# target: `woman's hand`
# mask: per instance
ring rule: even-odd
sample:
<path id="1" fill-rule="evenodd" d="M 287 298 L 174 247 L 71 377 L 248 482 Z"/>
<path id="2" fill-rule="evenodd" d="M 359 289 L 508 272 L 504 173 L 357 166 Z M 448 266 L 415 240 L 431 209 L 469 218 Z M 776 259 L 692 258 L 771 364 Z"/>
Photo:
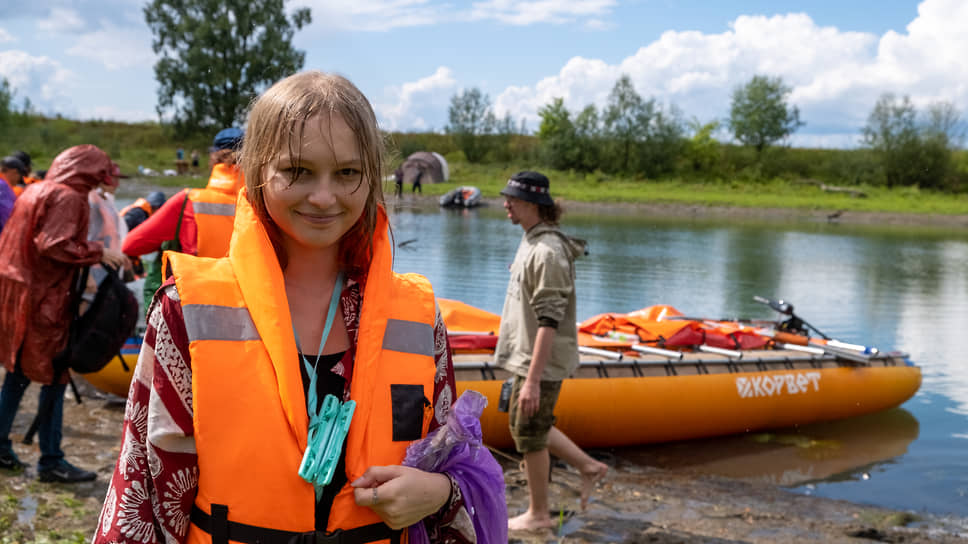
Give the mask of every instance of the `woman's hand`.
<path id="1" fill-rule="evenodd" d="M 437 512 L 449 500 L 451 488 L 449 479 L 445 474 L 425 472 L 414 468 L 394 465 L 392 466 L 370 466 L 363 475 L 351 484 L 354 488 L 355 504 L 371 508 L 391 529 L 403 529 Z"/>

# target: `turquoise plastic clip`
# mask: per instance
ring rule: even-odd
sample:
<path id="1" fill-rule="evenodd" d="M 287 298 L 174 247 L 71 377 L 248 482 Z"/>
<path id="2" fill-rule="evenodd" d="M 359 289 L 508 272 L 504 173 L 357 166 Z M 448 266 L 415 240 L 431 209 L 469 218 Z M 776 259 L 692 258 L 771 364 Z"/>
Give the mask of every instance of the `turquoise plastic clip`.
<path id="1" fill-rule="evenodd" d="M 323 485 L 328 485 L 331 481 L 338 463 L 354 412 L 355 411 L 356 402 L 351 400 L 340 405 L 339 413 L 336 417 L 336 421 L 332 426 L 332 433 L 325 445 L 325 452 L 322 456 L 321 461 L 321 465 L 318 469 L 319 481 L 323 482 Z"/>
<path id="2" fill-rule="evenodd" d="M 325 442 L 331 432 L 331 428 L 339 409 L 339 402 L 334 395 L 326 395 L 318 415 L 312 417 L 310 423 L 307 435 L 307 446 L 297 474 L 309 483 L 314 483 L 314 476 L 317 472 L 321 456 L 325 448 Z"/>
<path id="3" fill-rule="evenodd" d="M 306 481 L 314 485 L 318 499 L 324 486 L 328 485 L 332 480 L 355 409 L 356 403 L 352 400 L 342 403 L 333 395 L 326 395 L 317 417 L 312 418 L 309 429 L 306 449 L 297 474 Z"/>

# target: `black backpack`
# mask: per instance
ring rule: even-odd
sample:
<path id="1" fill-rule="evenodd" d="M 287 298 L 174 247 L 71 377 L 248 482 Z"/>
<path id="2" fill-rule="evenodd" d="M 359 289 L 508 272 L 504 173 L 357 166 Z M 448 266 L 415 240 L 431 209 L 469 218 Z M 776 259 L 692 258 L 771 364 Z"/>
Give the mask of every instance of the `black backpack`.
<path id="1" fill-rule="evenodd" d="M 115 357 L 120 357 L 120 351 L 125 342 L 134 331 L 138 317 L 138 302 L 134 295 L 124 284 L 116 270 L 105 267 L 108 272 L 98 287 L 94 300 L 84 313 L 73 321 L 67 346 L 54 360 L 54 369 L 70 369 L 82 374 L 96 372 L 102 369 Z M 88 271 L 86 268 L 81 275 L 80 287 L 86 284 Z"/>
<path id="2" fill-rule="evenodd" d="M 115 357 L 119 357 L 126 371 L 130 370 L 121 357 L 121 349 L 127 339 L 134 331 L 138 317 L 138 304 L 134 295 L 125 285 L 118 274 L 118 270 L 105 266 L 107 274 L 98 287 L 94 300 L 83 315 L 77 316 L 82 294 L 87 283 L 90 268 L 85 268 L 77 276 L 77 282 L 74 286 L 70 311 L 72 318 L 67 346 L 53 358 L 54 378 L 53 383 L 58 383 L 61 375 L 70 369 L 82 374 L 99 371 Z M 53 409 L 52 400 L 46 405 L 38 405 L 38 410 L 23 439 L 23 444 L 31 444 L 40 424 Z M 72 379 L 68 379 L 77 402 L 81 404 L 81 397 Z"/>

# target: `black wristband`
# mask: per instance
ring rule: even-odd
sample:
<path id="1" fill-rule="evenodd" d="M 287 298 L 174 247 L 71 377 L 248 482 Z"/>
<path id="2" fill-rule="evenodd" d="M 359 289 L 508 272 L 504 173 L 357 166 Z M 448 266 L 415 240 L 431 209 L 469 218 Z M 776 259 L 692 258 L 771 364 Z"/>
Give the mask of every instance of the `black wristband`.
<path id="1" fill-rule="evenodd" d="M 558 321 L 552 318 L 543 316 L 539 316 L 537 320 L 539 327 L 549 327 L 557 330 L 558 326 Z"/>

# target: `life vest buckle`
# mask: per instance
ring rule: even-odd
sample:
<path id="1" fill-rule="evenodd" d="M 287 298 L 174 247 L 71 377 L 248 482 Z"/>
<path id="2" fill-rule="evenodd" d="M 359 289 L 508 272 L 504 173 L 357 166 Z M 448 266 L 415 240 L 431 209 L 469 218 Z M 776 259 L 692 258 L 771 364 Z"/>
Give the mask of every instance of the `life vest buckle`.
<path id="1" fill-rule="evenodd" d="M 340 529 L 331 532 L 325 531 L 313 531 L 301 533 L 292 537 L 287 544 L 344 544 L 344 532 Z"/>

